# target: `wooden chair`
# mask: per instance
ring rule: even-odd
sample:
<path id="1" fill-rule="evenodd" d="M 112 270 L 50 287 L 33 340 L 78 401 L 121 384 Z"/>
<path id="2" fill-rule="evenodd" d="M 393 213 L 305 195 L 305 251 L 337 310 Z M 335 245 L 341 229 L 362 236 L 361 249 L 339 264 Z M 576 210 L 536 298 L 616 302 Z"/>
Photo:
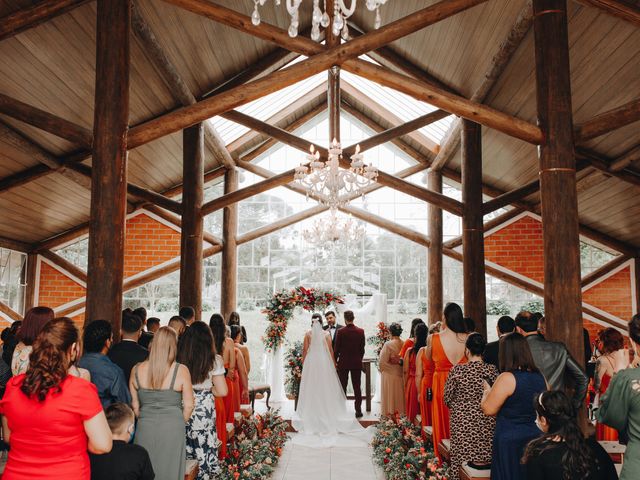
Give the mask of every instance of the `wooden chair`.
<path id="1" fill-rule="evenodd" d="M 460 470 L 459 475 L 460 480 L 485 480 L 490 479 L 491 473 L 490 469 L 486 470 L 478 470 L 471 467 L 465 462 L 462 466 Z"/>
<path id="2" fill-rule="evenodd" d="M 424 434 L 427 440 L 429 440 L 431 443 L 432 441 L 433 427 L 431 426 L 424 426 L 423 429 Z"/>
<path id="3" fill-rule="evenodd" d="M 626 451 L 626 446 L 621 444 L 617 441 L 598 441 L 604 449 L 609 455 L 613 462 L 617 464 L 623 462 L 623 458 Z"/>
<path id="4" fill-rule="evenodd" d="M 194 459 L 187 459 L 186 462 L 185 473 L 184 480 L 196 480 L 199 470 L 198 462 Z"/>
<path id="5" fill-rule="evenodd" d="M 254 406 L 256 394 L 261 393 L 267 395 L 266 400 L 266 405 L 269 410 L 269 401 L 271 393 L 271 389 L 270 385 L 264 384 L 254 385 L 249 387 L 249 396 L 252 410 L 255 410 L 255 406 Z"/>
<path id="6" fill-rule="evenodd" d="M 442 458 L 444 462 L 450 463 L 450 439 L 442 439 L 439 443 L 437 447 L 438 448 L 438 452 Z"/>

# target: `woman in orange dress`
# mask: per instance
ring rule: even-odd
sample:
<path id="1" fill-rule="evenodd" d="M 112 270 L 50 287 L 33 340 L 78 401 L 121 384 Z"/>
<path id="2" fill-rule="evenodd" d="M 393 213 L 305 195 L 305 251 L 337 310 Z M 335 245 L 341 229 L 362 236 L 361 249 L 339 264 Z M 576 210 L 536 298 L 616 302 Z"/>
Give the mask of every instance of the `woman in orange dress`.
<path id="1" fill-rule="evenodd" d="M 422 348 L 418 353 L 416 361 L 416 383 L 419 393 L 419 399 L 422 431 L 422 436 L 426 441 L 426 435 L 424 427 L 432 425 L 431 414 L 432 407 L 431 404 L 431 399 L 433 376 L 435 367 L 433 361 L 426 358 L 426 348 Z M 429 327 L 429 335 L 440 332 L 440 321 Z"/>
<path id="2" fill-rule="evenodd" d="M 468 335 L 466 323 L 460 306 L 454 303 L 449 303 L 445 306 L 441 332 L 432 335 L 425 350 L 426 361 L 433 361 L 434 371 L 432 385 L 431 420 L 433 429 L 432 440 L 437 456 L 441 459 L 437 451 L 437 445 L 441 440 L 450 438 L 449 412 L 444 400 L 444 389 L 450 369 L 455 365 L 466 362 L 465 352 L 465 343 Z"/>
<path id="3" fill-rule="evenodd" d="M 243 335 L 242 330 L 238 325 L 230 325 L 231 337 L 234 342 L 237 368 L 236 382 L 237 392 L 237 399 L 234 398 L 234 402 L 240 412 L 240 404 L 249 404 L 248 369 L 245 359 L 246 357 L 242 350 L 243 346 L 240 344 Z"/>
<path id="4" fill-rule="evenodd" d="M 416 382 L 416 361 L 418 352 L 426 345 L 427 341 L 428 331 L 427 326 L 423 323 L 418 323 L 415 328 L 415 342 L 413 347 L 407 350 L 404 356 L 403 361 L 404 390 L 405 394 L 405 412 L 410 421 L 414 422 L 420 410 L 418 399 L 418 390 Z"/>
<path id="5" fill-rule="evenodd" d="M 422 319 L 418 318 L 414 318 L 412 321 L 409 336 L 405 341 L 398 355 L 400 359 L 404 359 L 405 353 L 409 350 L 414 346 L 415 340 L 415 329 L 418 324 L 424 323 Z"/>
<path id="6" fill-rule="evenodd" d="M 226 455 L 226 423 L 234 423 L 234 416 L 233 399 L 235 383 L 235 351 L 232 339 L 226 337 L 226 328 L 223 317 L 219 314 L 213 314 L 210 319 L 209 325 L 212 331 L 217 352 L 222 352 L 222 355 L 226 372 L 225 379 L 227 383 L 228 392 L 227 396 L 220 398 L 216 397 L 216 425 L 218 437 L 223 444 L 219 450 L 219 455 Z"/>
<path id="7" fill-rule="evenodd" d="M 603 330 L 598 334 L 599 342 L 599 349 L 602 353 L 597 362 L 594 382 L 594 386 L 599 400 L 606 391 L 613 375 L 615 373 L 613 356 L 620 350 L 624 349 L 624 336 L 617 330 L 611 327 Z M 618 441 L 618 431 L 613 428 L 598 422 L 596 425 L 596 437 L 598 441 Z M 630 358 L 627 352 L 625 359 Z"/>

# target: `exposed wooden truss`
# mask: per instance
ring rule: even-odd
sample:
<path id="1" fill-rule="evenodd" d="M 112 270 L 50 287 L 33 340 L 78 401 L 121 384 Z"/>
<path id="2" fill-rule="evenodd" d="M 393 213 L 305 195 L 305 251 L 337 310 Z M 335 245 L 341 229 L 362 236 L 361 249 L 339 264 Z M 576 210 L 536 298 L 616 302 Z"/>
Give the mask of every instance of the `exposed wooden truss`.
<path id="1" fill-rule="evenodd" d="M 623 105 L 597 115 L 589 120 L 575 126 L 575 139 L 576 143 L 585 141 L 605 134 L 625 126 L 634 122 L 640 121 L 640 97 Z"/>
<path id="2" fill-rule="evenodd" d="M 574 0 L 581 4 L 599 9 L 609 14 L 634 24 L 636 27 L 640 27 L 640 7 L 632 5 L 630 1 L 608 0 Z"/>

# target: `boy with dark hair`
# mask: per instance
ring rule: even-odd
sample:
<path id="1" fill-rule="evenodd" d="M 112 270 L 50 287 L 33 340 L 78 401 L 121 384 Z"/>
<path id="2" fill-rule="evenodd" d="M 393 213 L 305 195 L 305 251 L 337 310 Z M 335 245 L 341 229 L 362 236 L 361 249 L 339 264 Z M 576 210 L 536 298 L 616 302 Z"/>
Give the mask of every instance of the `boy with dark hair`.
<path id="1" fill-rule="evenodd" d="M 184 306 L 180 308 L 179 312 L 179 316 L 184 319 L 187 325 L 188 326 L 189 326 L 194 322 L 195 318 L 195 311 L 193 307 L 189 306 Z"/>
<path id="2" fill-rule="evenodd" d="M 185 319 L 180 316 L 173 316 L 169 321 L 168 326 L 174 329 L 178 335 L 179 338 L 184 332 L 187 327 L 187 323 L 186 323 Z"/>
<path id="3" fill-rule="evenodd" d="M 107 320 L 95 320 L 86 326 L 83 334 L 84 354 L 78 363 L 79 367 L 86 369 L 91 373 L 91 382 L 96 385 L 99 397 L 104 408 L 115 402 L 131 403 L 131 396 L 122 369 L 110 360 L 107 354 L 112 344 L 112 326 Z"/>
<path id="4" fill-rule="evenodd" d="M 515 323 L 514 319 L 506 315 L 501 317 L 500 317 L 497 323 L 497 327 L 498 340 L 487 344 L 484 351 L 483 358 L 484 362 L 494 365 L 497 368 L 499 368 L 499 340 L 505 335 L 514 331 L 515 331 Z"/>
<path id="5" fill-rule="evenodd" d="M 142 322 L 140 318 L 133 314 L 123 313 L 121 329 L 121 341 L 110 348 L 108 355 L 110 359 L 123 370 L 127 384 L 128 386 L 131 370 L 136 364 L 144 361 L 148 358 L 149 354 L 148 350 L 142 346 L 138 344 L 142 329 Z"/>
<path id="6" fill-rule="evenodd" d="M 147 321 L 147 332 L 153 334 L 157 332 L 159 330 L 160 326 L 160 319 L 156 317 L 150 317 Z"/>
<path id="7" fill-rule="evenodd" d="M 148 453 L 142 446 L 129 443 L 133 438 L 135 427 L 135 418 L 133 410 L 127 405 L 122 403 L 115 403 L 106 408 L 105 412 L 113 437 L 113 447 L 109 453 L 101 455 L 90 454 L 91 472 L 91 480 L 153 480 L 155 476 Z"/>

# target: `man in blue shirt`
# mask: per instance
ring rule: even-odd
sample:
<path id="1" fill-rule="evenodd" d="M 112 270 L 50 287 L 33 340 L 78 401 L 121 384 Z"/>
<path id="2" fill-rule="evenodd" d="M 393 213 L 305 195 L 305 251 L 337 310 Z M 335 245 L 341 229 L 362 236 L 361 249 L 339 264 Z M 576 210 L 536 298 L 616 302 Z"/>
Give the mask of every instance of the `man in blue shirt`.
<path id="1" fill-rule="evenodd" d="M 111 324 L 104 320 L 96 320 L 86 326 L 83 335 L 84 353 L 79 362 L 79 367 L 87 369 L 91 375 L 91 381 L 96 385 L 103 409 L 115 402 L 131 404 L 131 396 L 122 369 L 110 360 L 107 354 L 111 346 L 113 337 Z"/>

